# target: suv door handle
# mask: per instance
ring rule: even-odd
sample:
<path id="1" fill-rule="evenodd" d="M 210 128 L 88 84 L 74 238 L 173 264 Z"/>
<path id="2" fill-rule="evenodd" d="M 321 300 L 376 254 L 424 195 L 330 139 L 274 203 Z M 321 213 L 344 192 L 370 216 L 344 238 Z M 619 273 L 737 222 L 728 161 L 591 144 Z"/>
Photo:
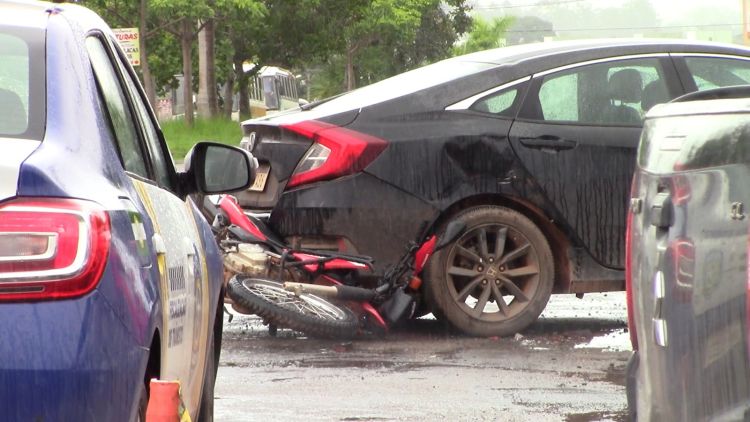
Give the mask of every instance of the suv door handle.
<path id="1" fill-rule="evenodd" d="M 565 139 L 561 137 L 552 135 L 544 135 L 534 138 L 521 138 L 520 140 L 521 144 L 529 148 L 542 149 L 550 149 L 556 151 L 574 149 L 577 145 L 577 141 Z"/>

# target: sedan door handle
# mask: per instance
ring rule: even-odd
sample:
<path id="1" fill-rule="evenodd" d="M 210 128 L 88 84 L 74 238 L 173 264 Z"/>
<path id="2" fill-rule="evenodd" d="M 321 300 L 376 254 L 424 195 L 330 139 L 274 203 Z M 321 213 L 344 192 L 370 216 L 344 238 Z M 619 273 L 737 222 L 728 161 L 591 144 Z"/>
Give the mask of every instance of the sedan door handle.
<path id="1" fill-rule="evenodd" d="M 565 139 L 558 136 L 550 135 L 544 135 L 534 138 L 521 138 L 520 140 L 521 144 L 529 148 L 542 149 L 548 149 L 556 151 L 574 149 L 577 145 L 577 141 Z"/>

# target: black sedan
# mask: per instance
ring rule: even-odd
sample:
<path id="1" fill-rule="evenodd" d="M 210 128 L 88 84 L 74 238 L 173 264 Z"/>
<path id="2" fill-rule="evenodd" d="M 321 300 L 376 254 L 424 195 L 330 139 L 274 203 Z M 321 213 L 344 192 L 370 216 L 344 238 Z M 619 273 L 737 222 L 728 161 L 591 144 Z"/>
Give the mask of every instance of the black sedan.
<path id="1" fill-rule="evenodd" d="M 239 197 L 244 208 L 270 212 L 269 225 L 287 240 L 300 247 L 333 249 L 375 257 L 380 273 L 391 266 L 427 224 L 437 233 L 451 220 L 464 220 L 469 230 L 453 244 L 431 257 L 422 290 L 423 313 L 430 310 L 462 331 L 476 335 L 512 335 L 534 322 L 545 306 L 551 293 L 581 293 L 624 290 L 624 241 L 627 200 L 644 113 L 653 106 L 691 91 L 750 82 L 750 50 L 738 46 L 657 40 L 600 40 L 516 46 L 461 56 L 411 71 L 335 98 L 271 117 L 243 122 L 244 144 L 263 164 L 254 186 Z"/>

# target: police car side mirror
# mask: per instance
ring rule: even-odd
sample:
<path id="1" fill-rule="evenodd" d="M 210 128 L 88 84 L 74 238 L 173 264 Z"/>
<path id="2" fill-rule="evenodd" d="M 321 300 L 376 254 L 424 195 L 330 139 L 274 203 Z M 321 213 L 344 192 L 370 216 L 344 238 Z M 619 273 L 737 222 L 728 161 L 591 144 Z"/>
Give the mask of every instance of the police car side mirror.
<path id="1" fill-rule="evenodd" d="M 214 142 L 199 142 L 187 154 L 184 161 L 184 172 L 180 177 L 183 183 L 183 194 L 187 195 L 193 193 L 212 194 L 245 190 L 253 183 L 258 164 L 256 159 L 248 152 L 239 148 Z"/>

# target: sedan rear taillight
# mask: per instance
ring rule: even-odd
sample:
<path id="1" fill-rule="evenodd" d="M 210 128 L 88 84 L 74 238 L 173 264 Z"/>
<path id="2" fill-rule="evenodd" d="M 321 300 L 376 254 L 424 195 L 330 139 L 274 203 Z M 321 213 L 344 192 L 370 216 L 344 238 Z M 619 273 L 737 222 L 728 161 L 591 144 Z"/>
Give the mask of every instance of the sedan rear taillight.
<path id="1" fill-rule="evenodd" d="M 387 146 L 387 142 L 378 138 L 348 129 L 317 121 L 304 121 L 282 127 L 314 141 L 312 146 L 301 159 L 290 178 L 287 187 L 293 187 L 313 182 L 332 179 L 361 171 L 369 165 Z"/>
<path id="2" fill-rule="evenodd" d="M 0 205 L 0 301 L 46 300 L 76 297 L 90 292 L 98 283 L 107 261 L 111 237 L 109 215 L 98 205 L 88 201 L 68 199 L 18 199 Z"/>

